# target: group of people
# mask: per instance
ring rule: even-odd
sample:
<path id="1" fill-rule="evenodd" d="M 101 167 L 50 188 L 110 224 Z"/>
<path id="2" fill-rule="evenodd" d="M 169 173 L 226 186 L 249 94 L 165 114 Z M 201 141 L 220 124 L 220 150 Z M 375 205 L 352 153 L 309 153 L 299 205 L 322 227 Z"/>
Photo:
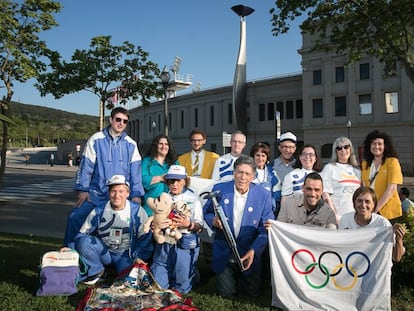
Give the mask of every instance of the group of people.
<path id="1" fill-rule="evenodd" d="M 265 142 L 254 143 L 248 155 L 243 154 L 246 143 L 246 135 L 239 131 L 232 132 L 230 142 L 231 152 L 220 156 L 204 149 L 207 134 L 199 128 L 190 132 L 191 151 L 178 156 L 171 139 L 163 134 L 155 138 L 145 157 L 141 158 L 136 142 L 124 132 L 130 116 L 125 108 L 118 107 L 112 110 L 108 127 L 90 137 L 85 147 L 76 176 L 75 190 L 79 191 L 76 206 L 68 217 L 63 249 L 77 249 L 88 269 L 85 284 L 94 284 L 104 277 L 105 267 L 112 264 L 118 273 L 137 263 L 149 264 L 156 280 L 164 288 L 172 288 L 188 294 L 196 279 L 196 269 L 200 246 L 199 235 L 206 223 L 215 233 L 212 248 L 211 269 L 217 276 L 217 293 L 224 296 L 246 295 L 257 296 L 261 294 L 263 259 L 268 242 L 266 229 L 273 219 L 290 223 L 328 228 L 354 229 L 366 226 L 391 226 L 391 222 L 403 214 L 397 186 L 402 184 L 402 173 L 391 139 L 387 134 L 376 130 L 370 133 L 364 141 L 364 161 L 359 166 L 351 141 L 345 137 L 340 137 L 333 143 L 331 161 L 323 167 L 315 147 L 307 144 L 300 148 L 295 159 L 297 139 L 291 131 L 280 135 L 278 148 L 280 155 L 272 162 L 270 158 L 270 145 Z M 176 243 L 156 244 L 151 233 L 144 230 L 144 224 L 153 214 L 152 201 L 163 193 L 168 193 L 173 202 L 183 202 L 190 208 L 191 216 L 175 213 L 165 223 L 177 227 L 183 237 Z M 210 198 L 203 202 L 191 189 L 191 179 L 195 177 L 215 181 L 211 192 L 216 193 L 217 202 Z M 223 226 L 215 211 L 215 203 L 222 207 L 235 240 L 243 269 L 239 267 L 227 242 Z M 403 237 L 406 229 L 396 222 L 394 228 L 395 235 L 394 260 L 399 261 L 404 254 Z"/>

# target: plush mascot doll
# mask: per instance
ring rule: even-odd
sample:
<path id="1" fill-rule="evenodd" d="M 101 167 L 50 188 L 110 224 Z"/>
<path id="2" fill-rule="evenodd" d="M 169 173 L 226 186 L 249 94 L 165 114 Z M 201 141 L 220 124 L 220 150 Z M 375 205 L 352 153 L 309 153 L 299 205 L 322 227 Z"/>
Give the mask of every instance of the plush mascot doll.
<path id="1" fill-rule="evenodd" d="M 181 232 L 179 232 L 176 228 L 172 226 L 172 221 L 170 217 L 171 211 L 172 213 L 173 203 L 172 199 L 168 193 L 163 193 L 157 198 L 147 198 L 147 204 L 153 211 L 154 215 L 148 218 L 144 225 L 144 232 L 148 232 L 151 228 L 153 232 L 153 236 L 155 240 L 158 244 L 162 244 L 166 242 L 171 244 L 175 244 L 182 236 Z"/>

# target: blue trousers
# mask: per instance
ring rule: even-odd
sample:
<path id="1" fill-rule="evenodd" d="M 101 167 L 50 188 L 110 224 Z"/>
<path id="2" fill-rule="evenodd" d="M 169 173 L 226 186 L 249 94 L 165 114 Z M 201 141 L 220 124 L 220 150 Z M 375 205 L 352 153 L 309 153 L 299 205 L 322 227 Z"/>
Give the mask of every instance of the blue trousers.
<path id="1" fill-rule="evenodd" d="M 233 297 L 239 295 L 245 296 L 254 297 L 260 296 L 261 292 L 261 286 L 262 282 L 260 265 L 253 271 L 246 275 L 246 273 L 242 273 L 240 269 L 236 263 L 229 262 L 225 269 L 222 273 L 216 275 L 217 285 L 217 291 L 219 295 L 227 297 Z"/>
<path id="2" fill-rule="evenodd" d="M 71 247 L 73 250 L 74 246 L 74 239 L 78 233 L 85 220 L 89 214 L 95 207 L 93 203 L 88 201 L 84 201 L 81 206 L 73 209 L 68 217 L 67 222 L 63 244 L 63 246 Z"/>
<path id="3" fill-rule="evenodd" d="M 153 257 L 153 262 L 151 266 L 151 270 L 156 280 L 163 289 L 173 288 L 184 294 L 189 293 L 192 288 L 194 278 L 196 274 L 196 266 L 199 254 L 199 246 L 191 249 L 184 249 L 179 247 L 175 244 L 164 243 L 155 245 L 155 251 Z"/>
<path id="4" fill-rule="evenodd" d="M 76 240 L 75 244 L 75 248 L 78 252 L 87 268 L 87 274 L 85 277 L 93 276 L 101 272 L 106 268 L 104 266 L 113 265 L 118 273 L 126 269 L 132 265 L 133 261 L 129 254 L 129 249 L 122 252 L 111 252 L 103 242 L 98 238 L 94 236 L 84 236 Z"/>

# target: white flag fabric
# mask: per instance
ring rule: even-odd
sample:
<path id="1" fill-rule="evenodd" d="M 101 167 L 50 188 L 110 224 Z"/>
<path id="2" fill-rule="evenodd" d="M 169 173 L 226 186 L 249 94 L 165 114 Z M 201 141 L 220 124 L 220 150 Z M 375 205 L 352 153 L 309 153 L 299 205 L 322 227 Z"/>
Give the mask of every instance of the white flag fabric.
<path id="1" fill-rule="evenodd" d="M 269 244 L 272 280 L 272 306 L 288 310 L 359 310 L 391 310 L 391 279 L 393 236 L 392 227 L 384 228 L 363 228 L 355 230 L 332 230 L 285 223 L 271 220 L 272 224 L 269 230 Z"/>

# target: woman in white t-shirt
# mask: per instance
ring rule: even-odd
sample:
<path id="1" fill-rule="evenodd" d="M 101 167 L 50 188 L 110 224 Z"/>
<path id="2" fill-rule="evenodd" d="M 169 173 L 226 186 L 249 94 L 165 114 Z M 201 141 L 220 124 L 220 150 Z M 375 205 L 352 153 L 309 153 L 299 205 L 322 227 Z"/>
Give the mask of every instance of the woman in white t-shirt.
<path id="1" fill-rule="evenodd" d="M 354 211 L 352 198 L 353 194 L 361 185 L 361 174 L 352 143 L 347 137 L 338 137 L 332 145 L 332 152 L 331 161 L 325 165 L 321 173 L 322 179 L 323 179 L 324 199 L 336 213 L 338 222 L 345 213 Z"/>
<path id="2" fill-rule="evenodd" d="M 339 223 L 338 229 L 354 229 L 378 227 L 390 227 L 392 226 L 388 219 L 374 212 L 377 204 L 377 198 L 373 189 L 369 187 L 360 187 L 354 192 L 353 197 L 354 211 L 343 215 Z M 403 244 L 403 238 L 407 230 L 399 223 L 394 223 L 393 228 L 395 238 L 392 260 L 398 262 L 400 261 L 405 252 L 405 248 Z"/>
<path id="3" fill-rule="evenodd" d="M 297 193 L 302 193 L 302 189 L 306 175 L 312 172 L 321 172 L 321 165 L 316 149 L 313 145 L 308 144 L 302 147 L 299 152 L 299 161 L 295 161 L 294 169 L 286 175 L 282 183 L 282 187 L 281 196 L 282 194 L 281 205 L 282 205 L 286 197 L 292 194 Z"/>

